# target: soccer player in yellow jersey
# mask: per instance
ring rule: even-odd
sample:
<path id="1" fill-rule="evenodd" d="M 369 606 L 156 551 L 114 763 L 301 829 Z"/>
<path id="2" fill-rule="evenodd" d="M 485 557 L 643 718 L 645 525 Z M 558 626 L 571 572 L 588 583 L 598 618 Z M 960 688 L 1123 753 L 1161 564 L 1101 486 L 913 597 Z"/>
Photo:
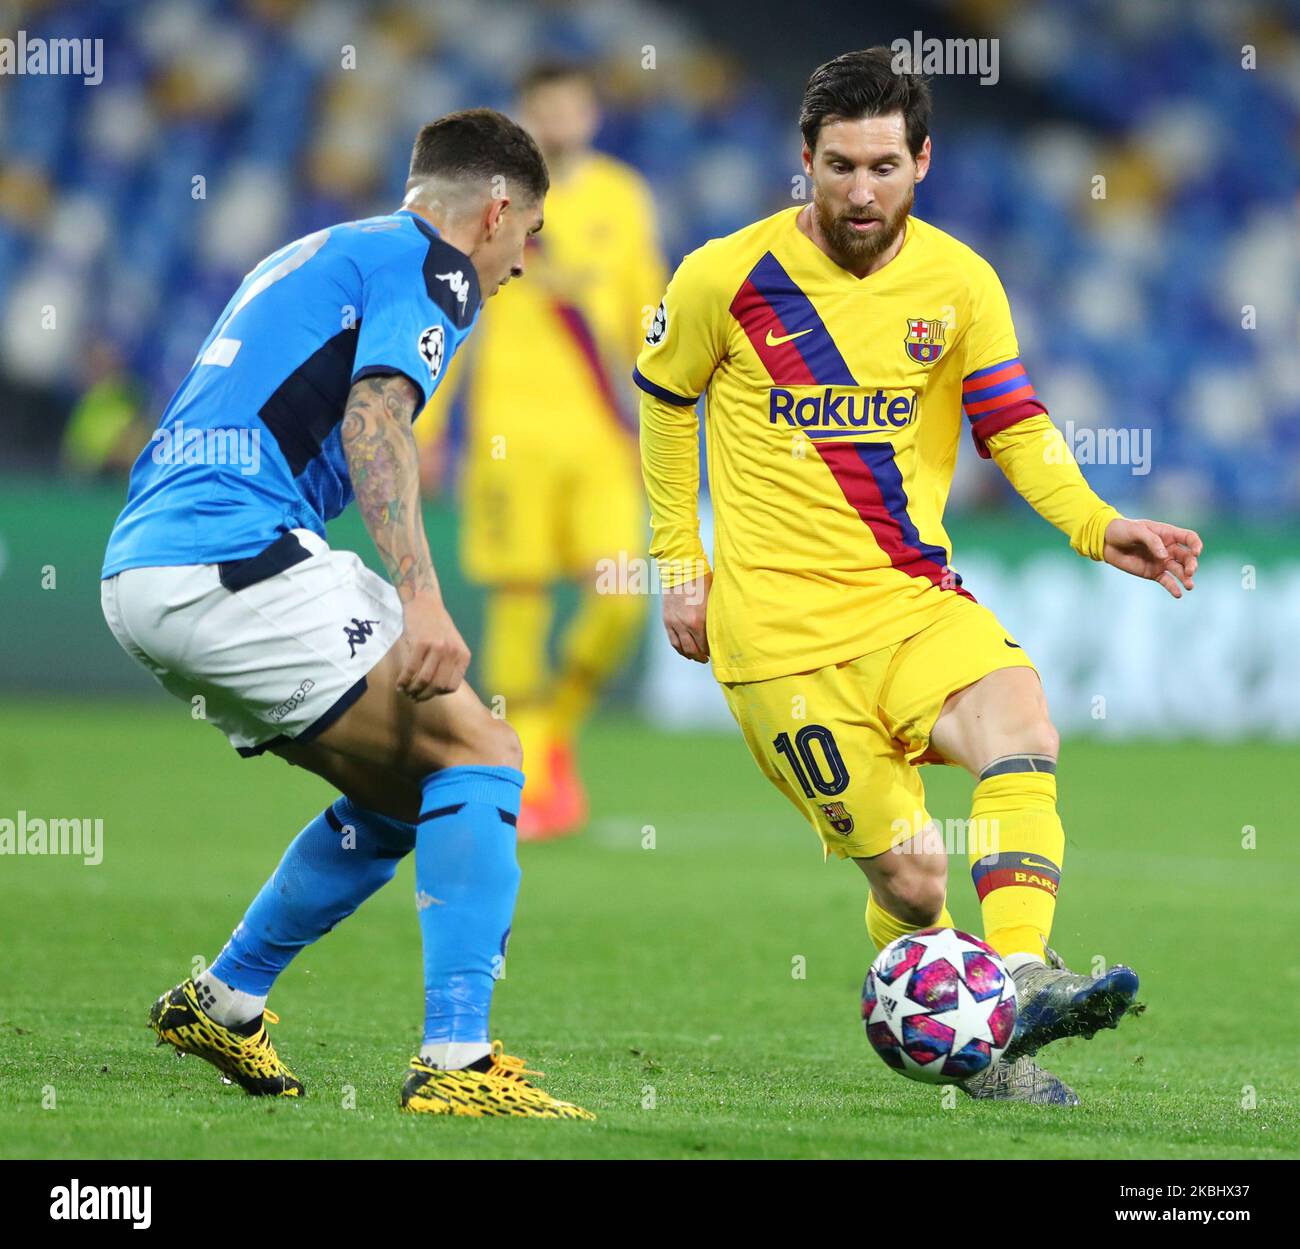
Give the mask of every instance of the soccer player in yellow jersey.
<path id="1" fill-rule="evenodd" d="M 643 600 L 632 594 L 595 592 L 603 560 L 612 571 L 645 551 L 645 509 L 637 462 L 634 402 L 626 380 L 665 280 L 648 187 L 632 168 L 590 147 L 600 116 L 591 80 L 577 65 L 541 64 L 523 82 L 519 96 L 521 118 L 544 152 L 552 176 L 545 239 L 535 238 L 528 254 L 529 283 L 511 285 L 482 316 L 472 352 L 460 355 L 416 429 L 426 448 L 426 478 L 438 468 L 438 440 L 454 395 L 464 397 L 467 435 L 463 479 L 462 562 L 470 578 L 488 589 L 480 684 L 489 695 L 500 696 L 522 742 L 529 778 L 519 818 L 519 837 L 536 839 L 576 831 L 585 820 L 586 802 L 574 765 L 573 741 L 601 686 L 627 655 L 643 621 Z M 582 584 L 581 604 L 559 644 L 560 665 L 553 673 L 547 661 L 555 583 L 566 580 Z"/>
<path id="2" fill-rule="evenodd" d="M 974 1097 L 1076 1105 L 1074 1092 L 1030 1058 L 1049 1041 L 1115 1026 L 1136 999 L 1138 977 L 1126 966 L 1089 978 L 1068 972 L 1047 945 L 1062 867 L 1064 835 L 1056 807 L 1057 737 L 1032 660 L 953 572 L 942 516 L 963 426 L 1038 513 L 1065 532 L 1077 553 L 1160 583 L 1176 599 L 1192 587 L 1202 540 L 1189 529 L 1123 517 L 1090 490 L 1036 394 L 1019 352 L 1006 296 L 991 266 L 961 242 L 911 215 L 915 188 L 931 164 L 929 87 L 914 76 L 893 73 L 887 48 L 844 54 L 815 71 L 806 88 L 800 122 L 813 198 L 689 253 L 673 277 L 639 358 L 642 461 L 663 585 L 664 628 L 677 652 L 712 666 L 760 770 L 807 816 L 830 854 L 852 859 L 868 878 L 867 930 L 877 948 L 920 928 L 948 925 L 944 842 L 925 810 L 918 763 L 957 763 L 975 775 L 970 862 L 986 935 L 1017 981 L 1020 1015 L 1005 1057 L 962 1087 Z M 696 400 L 705 391 L 707 453 L 717 540 L 711 572 L 699 537 Z"/>

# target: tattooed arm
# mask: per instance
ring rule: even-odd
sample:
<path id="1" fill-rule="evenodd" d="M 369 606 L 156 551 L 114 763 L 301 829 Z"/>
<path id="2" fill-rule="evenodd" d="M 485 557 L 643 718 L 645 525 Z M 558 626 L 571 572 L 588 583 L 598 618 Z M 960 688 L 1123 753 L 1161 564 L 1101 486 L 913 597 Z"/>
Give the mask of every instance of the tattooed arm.
<path id="1" fill-rule="evenodd" d="M 419 396 L 413 384 L 401 374 L 366 377 L 351 387 L 341 429 L 341 440 L 355 495 L 365 524 L 404 606 L 404 661 L 397 688 L 417 701 L 457 689 L 468 665 L 470 653 L 445 608 L 427 544 L 420 507 L 418 454 L 410 425 Z"/>

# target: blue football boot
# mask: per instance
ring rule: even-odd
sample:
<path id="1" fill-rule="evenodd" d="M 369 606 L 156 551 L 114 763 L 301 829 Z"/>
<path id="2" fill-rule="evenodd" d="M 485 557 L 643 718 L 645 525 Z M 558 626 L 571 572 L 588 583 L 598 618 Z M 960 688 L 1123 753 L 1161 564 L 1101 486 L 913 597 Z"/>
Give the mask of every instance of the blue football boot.
<path id="1" fill-rule="evenodd" d="M 1045 945 L 1047 964 L 1028 963 L 1012 972 L 1018 999 L 1016 1026 L 1004 1056 L 1008 1062 L 1034 1054 L 1046 1044 L 1068 1037 L 1090 1038 L 1101 1028 L 1115 1029 L 1127 1012 L 1139 1013 L 1143 1007 L 1135 1004 L 1140 980 L 1132 968 L 1122 965 L 1111 967 L 1098 977 L 1082 976 L 1069 971 L 1056 953 Z"/>

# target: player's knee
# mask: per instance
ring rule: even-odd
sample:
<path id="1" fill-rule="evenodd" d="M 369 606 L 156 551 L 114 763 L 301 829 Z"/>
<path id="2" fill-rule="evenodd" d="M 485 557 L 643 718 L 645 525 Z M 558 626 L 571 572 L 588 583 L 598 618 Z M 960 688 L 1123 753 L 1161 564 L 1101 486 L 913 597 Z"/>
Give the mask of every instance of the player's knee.
<path id="1" fill-rule="evenodd" d="M 492 728 L 484 747 L 489 757 L 485 761 L 488 766 L 505 767 L 522 770 L 524 760 L 522 747 L 518 734 L 506 721 L 493 719 Z"/>
<path id="2" fill-rule="evenodd" d="M 1031 679 L 1026 679 L 1022 688 L 1002 711 L 1003 737 L 1009 739 L 1015 751 L 1048 756 L 1054 759 L 1058 756 L 1060 742 L 1058 733 L 1051 721 L 1046 698 L 1039 682 L 1032 672 L 1026 671 Z"/>
<path id="3" fill-rule="evenodd" d="M 946 896 L 946 870 L 932 870 L 918 866 L 917 870 L 893 876 L 888 883 L 886 906 L 898 920 L 908 924 L 925 925 L 936 919 L 942 911 Z"/>
<path id="4" fill-rule="evenodd" d="M 910 889 L 900 896 L 894 895 L 890 909 L 897 919 L 910 925 L 924 926 L 930 924 L 938 918 L 944 904 L 945 891 L 942 885 L 935 885 L 928 882 L 914 889 Z"/>
<path id="5" fill-rule="evenodd" d="M 402 763 L 404 772 L 418 779 L 450 767 L 500 767 L 521 768 L 522 750 L 518 736 L 508 723 L 492 715 L 483 707 L 475 705 L 453 723 L 419 733 L 406 747 Z"/>
<path id="6" fill-rule="evenodd" d="M 1026 753 L 1047 756 L 1055 760 L 1059 755 L 1060 739 L 1058 732 L 1045 713 L 1035 718 L 1024 729 L 1024 749 Z"/>

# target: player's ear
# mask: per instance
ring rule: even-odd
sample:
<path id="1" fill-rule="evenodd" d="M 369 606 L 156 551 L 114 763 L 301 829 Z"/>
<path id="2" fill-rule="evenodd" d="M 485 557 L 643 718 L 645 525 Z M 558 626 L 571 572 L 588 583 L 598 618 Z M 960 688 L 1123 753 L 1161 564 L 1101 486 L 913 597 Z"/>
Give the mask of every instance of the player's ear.
<path id="1" fill-rule="evenodd" d="M 931 138 L 927 135 L 920 151 L 915 158 L 916 171 L 915 182 L 919 183 L 927 176 L 930 165 L 931 157 Z"/>
<path id="2" fill-rule="evenodd" d="M 811 176 L 813 171 L 813 156 L 811 151 L 806 142 L 802 146 L 801 157 L 805 173 Z"/>
<path id="3" fill-rule="evenodd" d="M 507 210 L 511 202 L 509 197 L 493 198 L 489 200 L 483 219 L 484 233 L 485 239 L 489 241 L 494 238 L 503 225 Z"/>

